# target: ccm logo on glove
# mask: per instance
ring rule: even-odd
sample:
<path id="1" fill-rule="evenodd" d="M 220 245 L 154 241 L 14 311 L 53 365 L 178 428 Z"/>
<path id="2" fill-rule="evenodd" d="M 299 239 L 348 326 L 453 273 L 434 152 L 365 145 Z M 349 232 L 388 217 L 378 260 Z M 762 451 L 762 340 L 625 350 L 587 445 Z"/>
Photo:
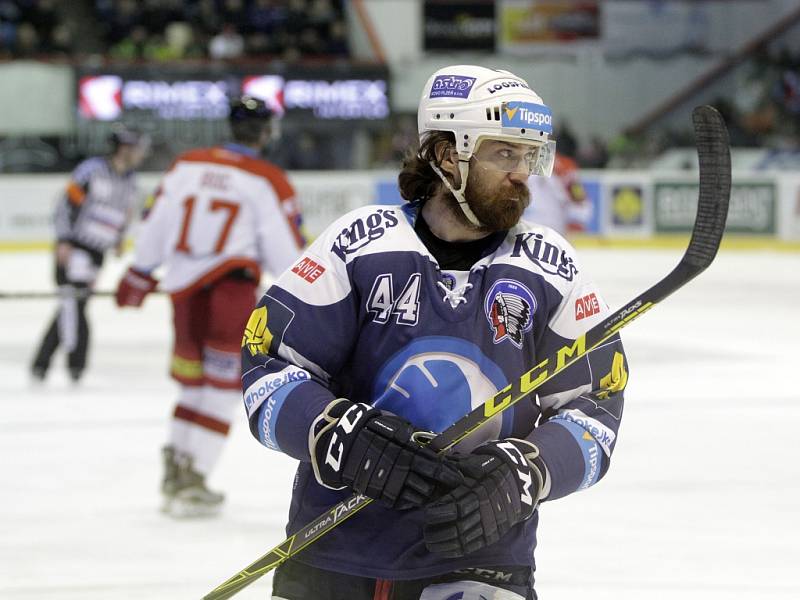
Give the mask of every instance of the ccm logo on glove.
<path id="1" fill-rule="evenodd" d="M 452 460 L 441 456 L 414 440 L 415 427 L 403 418 L 361 403 L 355 404 L 343 398 L 331 402 L 311 427 L 309 449 L 315 477 L 320 484 L 331 489 L 341 489 L 346 487 L 393 508 L 403 509 L 421 506 L 462 484 L 464 479 Z"/>

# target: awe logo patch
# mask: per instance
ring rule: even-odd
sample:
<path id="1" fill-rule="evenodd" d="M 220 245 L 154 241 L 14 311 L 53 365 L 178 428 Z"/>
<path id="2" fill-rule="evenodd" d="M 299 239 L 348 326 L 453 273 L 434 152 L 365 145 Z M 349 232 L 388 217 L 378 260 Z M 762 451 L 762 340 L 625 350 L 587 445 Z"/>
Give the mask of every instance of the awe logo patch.
<path id="1" fill-rule="evenodd" d="M 295 265 L 291 270 L 291 271 L 310 283 L 314 283 L 325 271 L 325 268 L 321 265 L 308 257 L 303 257 L 300 262 Z"/>
<path id="2" fill-rule="evenodd" d="M 577 299 L 575 305 L 575 320 L 581 320 L 591 316 L 600 312 L 600 308 L 599 301 L 595 293 L 591 293 L 587 295 Z"/>
<path id="3" fill-rule="evenodd" d="M 529 289 L 519 282 L 507 279 L 499 279 L 492 287 L 486 297 L 484 306 L 487 318 L 494 332 L 493 342 L 497 344 L 508 338 L 517 348 L 522 348 L 523 333 L 532 330 L 533 316 L 537 306 L 535 298 Z"/>

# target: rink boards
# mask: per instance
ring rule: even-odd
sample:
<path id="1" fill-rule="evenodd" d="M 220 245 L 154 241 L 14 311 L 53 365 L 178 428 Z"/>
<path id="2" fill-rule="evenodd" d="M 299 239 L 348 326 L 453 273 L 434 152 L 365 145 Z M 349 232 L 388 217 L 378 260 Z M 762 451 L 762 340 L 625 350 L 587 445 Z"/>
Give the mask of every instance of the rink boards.
<path id="1" fill-rule="evenodd" d="M 644 245 L 669 245 L 673 236 L 683 240 L 693 224 L 697 194 L 696 173 L 686 171 L 584 170 L 580 176 L 593 211 L 585 234 L 577 243 L 612 243 Z M 784 172 L 743 172 L 734 172 L 726 244 L 740 246 L 800 249 L 800 174 Z M 296 171 L 289 174 L 303 206 L 306 229 L 312 237 L 318 235 L 326 225 L 345 212 L 370 203 L 392 204 L 402 202 L 396 183 L 397 172 L 382 170 L 378 171 Z M 42 249 L 51 243 L 53 205 L 66 184 L 69 174 L 0 175 L 0 250 Z M 138 178 L 143 196 L 154 191 L 160 176 L 156 173 L 144 173 Z"/>

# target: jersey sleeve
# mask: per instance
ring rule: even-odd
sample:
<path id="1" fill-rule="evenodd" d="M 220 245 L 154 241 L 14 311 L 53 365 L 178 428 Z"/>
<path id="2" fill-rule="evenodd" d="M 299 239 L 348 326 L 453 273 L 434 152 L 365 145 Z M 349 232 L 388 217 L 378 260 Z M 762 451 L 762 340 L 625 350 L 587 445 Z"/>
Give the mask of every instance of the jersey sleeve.
<path id="1" fill-rule="evenodd" d="M 98 165 L 98 158 L 86 160 L 79 164 L 72 173 L 64 191 L 57 201 L 54 222 L 57 242 L 71 241 L 73 228 L 82 209 L 88 193 L 91 177 Z"/>
<path id="2" fill-rule="evenodd" d="M 171 187 L 171 174 L 175 171 L 170 171 L 164 177 L 153 195 L 149 198 L 145 205 L 142 218 L 136 238 L 134 254 L 133 267 L 141 272 L 150 273 L 164 262 L 168 255 L 168 244 L 173 242 L 172 230 L 180 216 L 170 201 L 169 194 Z"/>
<path id="3" fill-rule="evenodd" d="M 542 413 L 539 425 L 528 437 L 539 448 L 548 472 L 547 499 L 555 499 L 594 485 L 608 470 L 622 416 L 624 393 L 628 378 L 628 365 L 618 333 L 588 353 L 539 388 L 539 401 Z M 609 310 L 596 285 L 586 280 L 579 271 L 574 283 L 549 319 L 537 353 L 541 357 L 558 353 L 565 358 L 581 350 L 582 334 L 608 316 Z"/>
<path id="4" fill-rule="evenodd" d="M 307 242 L 302 231 L 302 214 L 296 196 L 295 190 L 283 172 L 272 166 L 264 173 L 264 183 L 271 188 L 272 193 L 256 199 L 257 231 L 259 251 L 262 267 L 265 271 L 275 274 L 279 274 L 292 265 Z M 271 196 L 276 201 L 270 202 Z"/>
<path id="5" fill-rule="evenodd" d="M 242 341 L 242 381 L 244 401 L 251 432 L 265 446 L 285 453 L 299 460 L 309 460 L 308 433 L 313 422 L 328 403 L 336 397 L 337 375 L 349 358 L 357 333 L 357 306 L 346 265 L 331 252 L 331 237 L 326 231 L 309 247 L 290 269 L 286 270 L 265 293 L 249 319 Z M 327 230 L 336 230 L 336 223 Z"/>

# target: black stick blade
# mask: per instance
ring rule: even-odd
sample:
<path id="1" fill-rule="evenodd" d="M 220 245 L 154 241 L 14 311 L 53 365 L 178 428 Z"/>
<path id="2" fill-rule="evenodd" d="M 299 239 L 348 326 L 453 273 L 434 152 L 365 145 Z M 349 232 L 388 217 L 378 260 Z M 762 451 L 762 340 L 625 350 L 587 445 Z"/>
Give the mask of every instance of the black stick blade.
<path id="1" fill-rule="evenodd" d="M 713 260 L 719 248 L 724 231 L 727 217 L 731 186 L 731 163 L 728 134 L 723 118 L 716 109 L 708 105 L 695 107 L 692 114 L 699 162 L 699 191 L 697 215 L 690 242 L 683 260 L 700 271 L 708 267 Z"/>

